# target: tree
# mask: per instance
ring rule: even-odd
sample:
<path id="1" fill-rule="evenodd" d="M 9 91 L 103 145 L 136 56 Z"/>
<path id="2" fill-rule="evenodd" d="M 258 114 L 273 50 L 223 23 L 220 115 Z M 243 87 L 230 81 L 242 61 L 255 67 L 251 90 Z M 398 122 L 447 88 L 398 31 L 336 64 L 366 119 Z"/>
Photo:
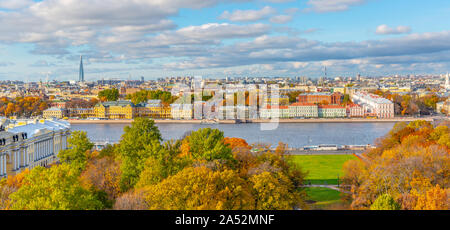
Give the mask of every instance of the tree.
<path id="1" fill-rule="evenodd" d="M 48 169 L 41 167 L 37 167 L 31 170 L 30 174 L 25 177 L 22 187 L 10 196 L 12 204 L 10 209 L 21 210 L 90 210 L 103 208 L 101 202 L 95 198 L 93 194 L 81 186 L 79 180 L 79 171 L 66 164 L 61 164 Z"/>
<path id="2" fill-rule="evenodd" d="M 252 183 L 252 193 L 255 198 L 255 210 L 291 210 L 294 208 L 301 206 L 301 197 L 299 193 L 294 190 L 296 189 L 293 185 L 292 181 L 285 175 L 279 172 L 277 173 L 265 172 L 258 174 L 251 177 L 250 180 Z"/>
<path id="3" fill-rule="evenodd" d="M 396 124 L 389 134 L 377 144 L 377 148 L 362 155 L 363 162 L 357 164 L 353 163 L 345 164 L 344 173 L 343 187 L 351 189 L 353 201 L 351 205 L 353 209 L 368 209 L 374 204 L 381 194 L 388 194 L 399 204 L 402 209 L 416 209 L 418 204 L 421 210 L 426 202 L 433 203 L 428 200 L 426 192 L 437 186 L 446 188 L 450 184 L 450 180 L 448 176 L 450 172 L 450 159 L 448 141 L 448 128 L 442 126 L 434 127 L 429 122 L 421 121 L 416 121 L 409 124 L 401 123 Z M 429 200 L 440 200 L 440 198 L 430 198 Z M 442 194 L 436 191 L 434 194 Z"/>
<path id="4" fill-rule="evenodd" d="M 448 195 L 449 193 L 450 195 L 450 189 L 441 189 L 439 185 L 436 185 L 436 186 L 428 190 L 423 194 L 419 196 L 418 196 L 416 205 L 414 209 L 417 210 L 448 210 L 450 207 L 450 201 Z"/>
<path id="5" fill-rule="evenodd" d="M 94 191 L 101 191 L 105 192 L 109 200 L 115 200 L 119 196 L 120 192 L 119 184 L 120 180 L 121 173 L 120 168 L 120 164 L 111 157 L 105 157 L 101 158 L 94 158 L 88 161 L 86 168 L 82 173 L 80 178 L 82 182 L 83 186 L 89 188 Z"/>
<path id="6" fill-rule="evenodd" d="M 141 188 L 150 185 L 156 184 L 160 182 L 164 179 L 177 173 L 187 166 L 189 162 L 184 157 L 179 157 L 180 151 L 180 142 L 178 141 L 176 142 L 170 141 L 167 142 L 158 150 L 151 154 L 149 154 L 150 156 L 145 163 L 144 169 L 140 175 L 138 184 L 136 184 L 136 188 Z"/>
<path id="7" fill-rule="evenodd" d="M 224 137 L 223 132 L 217 129 L 205 128 L 197 131 L 193 132 L 183 140 L 183 144 L 182 148 L 183 150 L 182 154 L 194 160 L 207 160 L 205 161 L 219 160 L 234 161 L 231 150 L 224 142 Z"/>
<path id="8" fill-rule="evenodd" d="M 113 88 L 111 89 L 107 89 L 103 90 L 98 93 L 98 98 L 102 101 L 117 101 L 119 98 L 120 94 L 118 90 L 119 89 Z"/>
<path id="9" fill-rule="evenodd" d="M 371 206 L 370 209 L 373 210 L 400 210 L 400 205 L 388 194 L 384 194 L 380 196 L 379 196 Z"/>
<path id="10" fill-rule="evenodd" d="M 233 210 L 254 209 L 253 200 L 246 182 L 237 175 L 233 170 L 215 171 L 206 167 L 189 167 L 175 175 L 170 177 L 158 184 L 146 187 L 146 203 L 149 204 L 149 209 L 164 210 Z"/>
<path id="11" fill-rule="evenodd" d="M 163 139 L 157 127 L 155 126 L 154 121 L 146 118 L 136 118 L 131 125 L 124 128 L 124 133 L 121 138 L 118 148 L 119 158 L 122 162 L 121 166 L 122 174 L 120 185 L 122 192 L 128 191 L 131 188 L 138 182 L 140 174 L 144 168 L 146 160 L 153 154 L 155 154 L 160 151 L 161 147 L 160 141 Z"/>
<path id="12" fill-rule="evenodd" d="M 88 151 L 92 149 L 94 145 L 89 139 L 86 132 L 82 131 L 73 131 L 70 136 L 68 140 L 68 145 L 69 149 L 61 150 L 58 156 L 61 162 L 71 164 L 75 168 L 80 169 L 78 170 L 83 170 L 87 162 L 87 155 Z"/>

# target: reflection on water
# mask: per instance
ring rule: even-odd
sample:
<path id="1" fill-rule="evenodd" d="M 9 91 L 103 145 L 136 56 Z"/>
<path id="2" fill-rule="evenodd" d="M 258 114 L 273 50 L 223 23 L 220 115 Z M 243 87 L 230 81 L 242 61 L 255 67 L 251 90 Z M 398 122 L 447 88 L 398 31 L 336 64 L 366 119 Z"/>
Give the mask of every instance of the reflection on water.
<path id="1" fill-rule="evenodd" d="M 386 135 L 395 123 L 280 123 L 277 129 L 273 130 L 263 131 L 260 129 L 261 125 L 254 123 L 246 123 L 242 124 L 157 124 L 164 140 L 174 139 L 178 139 L 184 136 L 188 132 L 208 127 L 218 129 L 224 132 L 225 136 L 230 137 L 237 137 L 245 139 L 249 143 L 263 143 L 276 145 L 280 142 L 287 143 L 289 147 L 300 147 L 308 145 L 328 144 L 347 145 L 358 145 L 373 144 L 376 138 Z M 115 142 L 119 141 L 126 124 L 72 124 L 72 130 L 82 130 L 87 132 L 91 141 L 104 141 Z"/>

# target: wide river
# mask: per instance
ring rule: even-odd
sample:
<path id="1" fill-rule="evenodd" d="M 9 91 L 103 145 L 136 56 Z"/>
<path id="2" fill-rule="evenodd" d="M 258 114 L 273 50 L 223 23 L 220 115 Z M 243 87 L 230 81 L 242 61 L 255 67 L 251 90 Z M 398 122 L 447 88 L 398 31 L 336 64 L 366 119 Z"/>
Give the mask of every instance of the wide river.
<path id="1" fill-rule="evenodd" d="M 287 143 L 289 147 L 296 148 L 311 145 L 327 144 L 348 145 L 358 145 L 373 144 L 376 139 L 385 135 L 391 130 L 395 123 L 280 123 L 276 129 L 270 130 L 261 130 L 261 124 L 255 123 L 244 123 L 242 124 L 157 124 L 164 140 L 174 139 L 178 139 L 184 136 L 188 132 L 208 127 L 218 129 L 224 132 L 224 135 L 228 137 L 237 137 L 245 139 L 249 144 L 258 143 L 270 144 L 275 147 L 279 142 Z M 71 129 L 86 131 L 91 141 L 98 142 L 106 141 L 111 142 L 118 142 L 123 132 L 123 128 L 128 124 L 72 124 Z"/>

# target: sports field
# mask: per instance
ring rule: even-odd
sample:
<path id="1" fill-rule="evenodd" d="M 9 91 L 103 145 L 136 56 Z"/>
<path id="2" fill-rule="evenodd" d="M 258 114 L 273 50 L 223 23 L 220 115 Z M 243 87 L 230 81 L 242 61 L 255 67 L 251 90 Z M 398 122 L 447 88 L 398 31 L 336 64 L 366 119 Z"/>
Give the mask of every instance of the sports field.
<path id="1" fill-rule="evenodd" d="M 338 184 L 338 177 L 342 177 L 343 173 L 342 168 L 343 164 L 348 160 L 357 159 L 355 156 L 351 155 L 296 155 L 292 156 L 292 160 L 301 167 L 304 171 L 308 172 L 306 184 L 310 183 L 313 184 L 327 184 L 334 185 Z"/>

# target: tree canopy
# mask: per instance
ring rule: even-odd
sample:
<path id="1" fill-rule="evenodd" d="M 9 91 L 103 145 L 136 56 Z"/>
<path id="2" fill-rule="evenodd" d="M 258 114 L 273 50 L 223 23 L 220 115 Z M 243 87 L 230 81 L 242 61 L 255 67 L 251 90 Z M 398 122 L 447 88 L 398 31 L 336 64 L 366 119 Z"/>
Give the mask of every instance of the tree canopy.
<path id="1" fill-rule="evenodd" d="M 114 88 L 110 89 L 107 89 L 103 90 L 98 93 L 98 98 L 102 101 L 117 101 L 119 98 L 120 94 L 118 89 Z"/>

